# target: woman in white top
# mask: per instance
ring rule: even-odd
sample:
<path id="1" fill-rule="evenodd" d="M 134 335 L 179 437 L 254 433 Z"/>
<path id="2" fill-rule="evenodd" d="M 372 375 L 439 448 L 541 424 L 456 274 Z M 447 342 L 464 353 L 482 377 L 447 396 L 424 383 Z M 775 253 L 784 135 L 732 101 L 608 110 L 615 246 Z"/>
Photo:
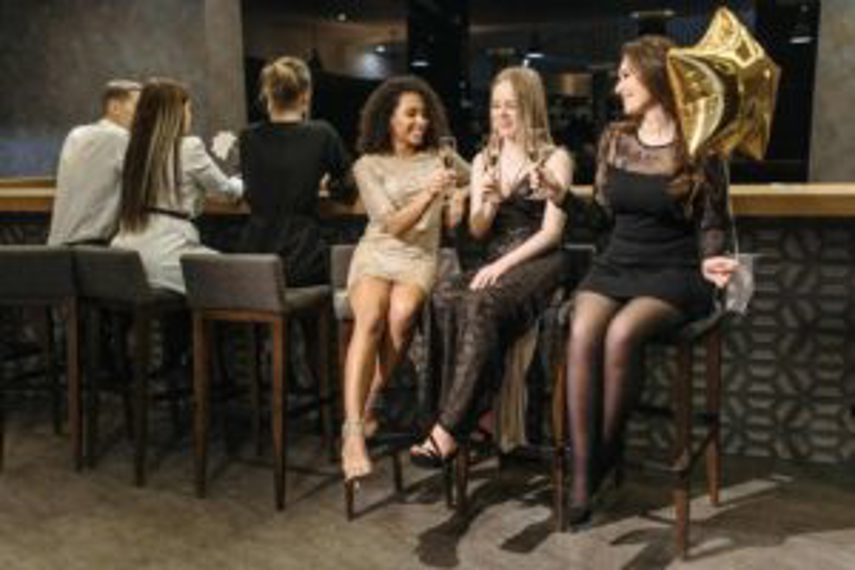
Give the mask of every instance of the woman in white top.
<path id="1" fill-rule="evenodd" d="M 188 92 L 183 86 L 169 79 L 151 79 L 142 88 L 124 162 L 119 227 L 119 232 L 112 242 L 112 246 L 139 251 L 149 281 L 152 286 L 161 287 L 184 293 L 185 289 L 179 259 L 184 253 L 214 252 L 201 244 L 200 237 L 193 220 L 202 210 L 205 193 L 218 193 L 239 197 L 243 191 L 239 180 L 227 178 L 208 155 L 200 139 L 186 136 L 191 122 L 191 107 Z"/>

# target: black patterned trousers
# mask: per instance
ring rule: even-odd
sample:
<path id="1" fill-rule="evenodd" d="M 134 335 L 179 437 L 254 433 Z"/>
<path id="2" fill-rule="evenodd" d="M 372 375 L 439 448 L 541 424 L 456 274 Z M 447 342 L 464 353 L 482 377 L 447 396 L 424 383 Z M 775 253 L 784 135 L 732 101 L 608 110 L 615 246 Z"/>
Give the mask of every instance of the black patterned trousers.
<path id="1" fill-rule="evenodd" d="M 554 292 L 562 283 L 565 259 L 559 250 L 519 264 L 500 277 L 493 286 L 475 291 L 469 289 L 469 284 L 478 270 L 469 271 L 451 277 L 437 284 L 431 298 L 432 319 L 435 330 L 434 345 L 440 365 L 442 385 L 438 423 L 458 440 L 468 436 L 483 413 L 489 410 L 502 379 L 504 355 L 513 342 L 533 325 L 549 303 Z"/>

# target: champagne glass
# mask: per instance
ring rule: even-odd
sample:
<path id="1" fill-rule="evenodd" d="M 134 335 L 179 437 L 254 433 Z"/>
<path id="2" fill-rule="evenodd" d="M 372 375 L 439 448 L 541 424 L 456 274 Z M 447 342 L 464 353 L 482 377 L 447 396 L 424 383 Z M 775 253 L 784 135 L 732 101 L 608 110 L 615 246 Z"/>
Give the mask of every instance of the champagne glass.
<path id="1" fill-rule="evenodd" d="M 451 136 L 440 136 L 438 143 L 438 150 L 444 168 L 449 169 L 454 169 L 454 156 L 456 153 L 457 146 L 455 137 Z"/>

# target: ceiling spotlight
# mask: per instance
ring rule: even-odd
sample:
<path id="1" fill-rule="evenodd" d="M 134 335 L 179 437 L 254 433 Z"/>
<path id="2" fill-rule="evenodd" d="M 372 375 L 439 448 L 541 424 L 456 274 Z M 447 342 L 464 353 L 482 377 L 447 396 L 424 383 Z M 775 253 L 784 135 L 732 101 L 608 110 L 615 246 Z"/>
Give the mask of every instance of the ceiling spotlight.
<path id="1" fill-rule="evenodd" d="M 654 10 L 638 10 L 630 13 L 630 17 L 635 20 L 661 19 L 667 20 L 675 16 L 675 11 L 671 9 L 658 9 Z"/>
<path id="2" fill-rule="evenodd" d="M 374 49 L 375 53 L 380 54 L 385 54 L 387 51 L 387 47 L 383 44 L 378 44 Z"/>
<path id="3" fill-rule="evenodd" d="M 799 12 L 788 43 L 799 45 L 812 43 L 813 39 L 813 33 L 809 21 L 809 6 L 803 3 L 799 8 Z"/>
<path id="4" fill-rule="evenodd" d="M 541 42 L 540 35 L 536 32 L 532 32 L 527 50 L 525 54 L 525 59 L 532 60 L 541 59 L 545 57 Z"/>

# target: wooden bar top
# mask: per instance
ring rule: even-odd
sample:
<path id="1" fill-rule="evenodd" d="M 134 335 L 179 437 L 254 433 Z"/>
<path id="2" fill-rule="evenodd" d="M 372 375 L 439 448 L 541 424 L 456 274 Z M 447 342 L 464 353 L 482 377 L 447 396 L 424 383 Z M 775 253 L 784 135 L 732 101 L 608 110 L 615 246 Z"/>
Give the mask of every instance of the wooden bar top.
<path id="1" fill-rule="evenodd" d="M 803 184 L 735 184 L 730 187 L 735 214 L 739 216 L 758 217 L 827 217 L 832 218 L 855 217 L 855 183 Z M 0 179 L 0 213 L 50 213 L 54 194 L 53 180 L 48 178 L 23 178 L 19 179 Z M 358 199 L 354 204 L 344 204 L 327 199 L 320 199 L 320 216 L 329 218 L 365 215 L 364 207 Z M 249 212 L 245 204 L 232 204 L 209 199 L 204 212 L 210 215 L 244 215 Z M 591 186 L 576 186 L 573 190 L 582 195 L 590 195 Z"/>

